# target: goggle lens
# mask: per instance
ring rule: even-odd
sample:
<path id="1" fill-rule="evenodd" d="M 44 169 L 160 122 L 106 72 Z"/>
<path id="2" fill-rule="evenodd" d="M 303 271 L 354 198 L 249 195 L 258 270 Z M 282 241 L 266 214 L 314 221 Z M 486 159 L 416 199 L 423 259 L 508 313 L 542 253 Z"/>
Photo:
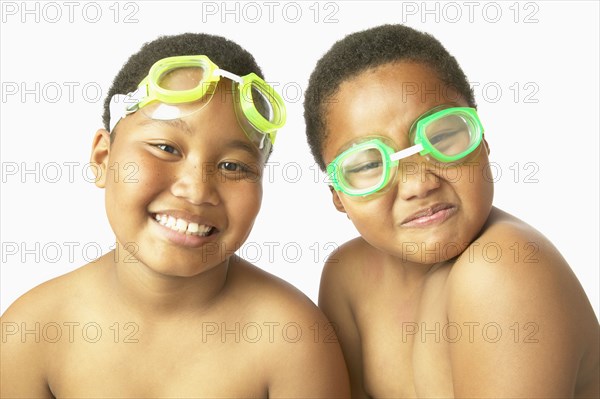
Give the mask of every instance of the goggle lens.
<path id="1" fill-rule="evenodd" d="M 436 120 L 427 126 L 425 130 L 425 135 L 427 139 L 436 150 L 447 156 L 454 156 L 462 153 L 468 149 L 472 145 L 475 136 L 472 128 L 469 123 L 462 116 L 456 115 L 449 115 L 440 119 Z"/>
<path id="2" fill-rule="evenodd" d="M 416 142 L 420 142 L 424 145 L 425 153 L 430 153 L 435 160 L 446 163 L 459 161 L 474 150 L 478 146 L 481 141 L 483 133 L 483 129 L 474 110 L 469 108 L 453 108 L 449 109 L 444 109 L 420 120 L 416 122 L 416 126 L 411 131 L 411 138 Z"/>
<path id="3" fill-rule="evenodd" d="M 274 101 L 267 94 L 262 91 L 262 89 L 253 82 L 251 85 L 251 101 L 256 109 L 263 118 L 270 122 L 274 122 L 273 120 L 274 116 L 274 112 L 273 107 L 271 102 Z"/>
<path id="4" fill-rule="evenodd" d="M 384 166 L 384 158 L 382 152 L 377 148 L 367 148 L 361 151 L 350 154 L 343 160 L 340 166 L 340 175 L 342 178 L 342 184 L 357 192 L 369 191 L 378 187 L 382 182 L 385 175 Z"/>
<path id="5" fill-rule="evenodd" d="M 189 67 L 180 67 L 167 70 L 160 74 L 156 82 L 157 89 L 169 93 L 169 97 L 162 99 L 162 101 L 153 101 L 141 108 L 142 112 L 151 119 L 162 120 L 171 120 L 188 116 L 202 109 L 211 99 L 216 87 L 215 82 L 207 82 L 204 80 L 205 76 L 205 69 L 200 66 L 193 66 Z M 205 94 L 199 97 L 195 95 L 196 99 L 193 101 L 184 101 L 191 96 L 187 93 L 191 93 Z M 173 93 L 186 93 L 180 101 Z"/>
<path id="6" fill-rule="evenodd" d="M 204 68 L 200 67 L 184 67 L 168 70 L 161 74 L 156 84 L 162 89 L 166 90 L 181 91 L 194 89 L 200 85 L 204 77 Z"/>

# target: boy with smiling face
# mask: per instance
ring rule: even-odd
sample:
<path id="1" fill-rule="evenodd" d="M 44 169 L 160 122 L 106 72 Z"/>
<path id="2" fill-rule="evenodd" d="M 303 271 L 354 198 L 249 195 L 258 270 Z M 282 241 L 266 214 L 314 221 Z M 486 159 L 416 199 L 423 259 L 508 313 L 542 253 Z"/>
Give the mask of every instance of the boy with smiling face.
<path id="1" fill-rule="evenodd" d="M 262 195 L 262 172 L 276 133 L 285 121 L 285 107 L 280 97 L 259 77 L 261 73 L 252 56 L 236 44 L 221 37 L 196 33 L 162 37 L 149 43 L 131 57 L 115 79 L 105 104 L 104 125 L 94 136 L 91 160 L 97 167 L 97 186 L 105 189 L 106 212 L 116 238 L 118 249 L 79 269 L 38 286 L 17 300 L 2 316 L 1 397 L 108 397 L 231 397 L 348 397 L 348 379 L 339 345 L 322 340 L 331 330 L 320 310 L 295 288 L 232 254 L 247 239 L 260 207 Z"/>
<path id="2" fill-rule="evenodd" d="M 404 26 L 386 25 L 349 35 L 337 43 L 322 57 L 310 79 L 304 106 L 308 140 L 317 163 L 330 175 L 334 207 L 348 216 L 361 236 L 348 242 L 328 259 L 322 275 L 319 305 L 335 325 L 349 371 L 353 397 L 534 398 L 599 397 L 598 321 L 582 288 L 561 254 L 544 236 L 526 223 L 492 206 L 493 192 L 488 157 L 490 151 L 468 81 L 454 58 L 433 37 Z M 493 246 L 504 256 L 493 258 L 481 249 Z"/>

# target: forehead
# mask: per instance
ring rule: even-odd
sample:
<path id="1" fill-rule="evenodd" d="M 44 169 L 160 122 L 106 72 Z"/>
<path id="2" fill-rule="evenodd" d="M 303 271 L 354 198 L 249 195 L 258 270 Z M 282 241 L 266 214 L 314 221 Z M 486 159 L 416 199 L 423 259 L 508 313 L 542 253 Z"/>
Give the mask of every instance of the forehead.
<path id="1" fill-rule="evenodd" d="M 169 135 L 175 133 L 180 137 L 190 141 L 190 144 L 198 145 L 206 149 L 217 149 L 232 142 L 246 144 L 245 146 L 237 145 L 238 148 L 246 147 L 248 152 L 260 159 L 260 154 L 244 132 L 238 121 L 234 107 L 234 93 L 232 81 L 225 79 L 220 79 L 212 98 L 196 111 L 184 117 L 170 120 L 159 120 L 148 118 L 143 108 L 128 116 L 119 123 L 117 137 L 123 134 L 127 135 L 132 139 L 136 137 L 143 138 L 140 133 Z M 149 105 L 150 110 L 154 105 Z"/>
<path id="2" fill-rule="evenodd" d="M 327 105 L 325 122 L 327 130 L 327 138 L 323 145 L 323 154 L 326 163 L 330 162 L 344 145 L 367 135 L 377 135 L 389 137 L 398 144 L 404 144 L 403 139 L 408 140 L 408 131 L 414 120 L 429 109 L 442 104 L 467 105 L 454 89 L 445 85 L 431 68 L 421 63 L 409 62 L 396 62 L 387 64 L 367 70 L 341 84 L 337 91 Z"/>

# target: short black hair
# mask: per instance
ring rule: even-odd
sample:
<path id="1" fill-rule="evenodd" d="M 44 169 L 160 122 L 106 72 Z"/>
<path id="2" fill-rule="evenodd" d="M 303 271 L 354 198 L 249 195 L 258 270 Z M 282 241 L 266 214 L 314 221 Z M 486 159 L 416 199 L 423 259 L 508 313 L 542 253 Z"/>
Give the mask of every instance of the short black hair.
<path id="1" fill-rule="evenodd" d="M 139 51 L 131 56 L 118 73 L 115 78 L 104 102 L 103 122 L 105 129 L 109 131 L 110 115 L 109 107 L 112 96 L 116 94 L 126 94 L 136 90 L 138 85 L 147 75 L 152 65 L 157 61 L 165 57 L 185 55 L 206 55 L 221 68 L 238 75 L 242 76 L 252 72 L 264 79 L 262 72 L 252 55 L 238 44 L 221 36 L 197 33 L 186 33 L 178 35 L 162 36 L 150 42 L 145 43 Z M 111 133 L 111 143 L 114 138 Z"/>
<path id="2" fill-rule="evenodd" d="M 473 91 L 464 73 L 456 60 L 434 36 L 403 25 L 392 25 L 388 24 L 353 33 L 336 42 L 331 48 L 318 62 L 309 79 L 308 87 L 305 94 L 304 111 L 307 139 L 314 158 L 321 169 L 326 170 L 322 154 L 322 146 L 327 137 L 326 114 L 328 104 L 342 83 L 365 71 L 385 64 L 405 61 L 422 63 L 433 69 L 444 84 L 454 89 L 466 100 L 470 107 L 476 108 Z"/>

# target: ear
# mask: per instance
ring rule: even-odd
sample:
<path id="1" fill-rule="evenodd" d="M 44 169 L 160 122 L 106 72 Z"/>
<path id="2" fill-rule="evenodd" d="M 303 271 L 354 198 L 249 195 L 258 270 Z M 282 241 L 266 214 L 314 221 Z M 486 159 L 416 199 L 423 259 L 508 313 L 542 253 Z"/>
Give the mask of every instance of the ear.
<path id="1" fill-rule="evenodd" d="M 108 164 L 110 149 L 110 133 L 104 129 L 99 129 L 96 133 L 93 140 L 92 149 L 90 160 L 90 164 L 95 166 L 92 168 L 95 175 L 95 185 L 100 188 L 104 188 L 106 181 L 106 175 Z"/>
<path id="2" fill-rule="evenodd" d="M 345 209 L 339 197 L 339 195 L 337 191 L 330 184 L 329 188 L 332 194 L 332 197 L 333 203 L 335 207 L 339 212 L 346 213 Z"/>

